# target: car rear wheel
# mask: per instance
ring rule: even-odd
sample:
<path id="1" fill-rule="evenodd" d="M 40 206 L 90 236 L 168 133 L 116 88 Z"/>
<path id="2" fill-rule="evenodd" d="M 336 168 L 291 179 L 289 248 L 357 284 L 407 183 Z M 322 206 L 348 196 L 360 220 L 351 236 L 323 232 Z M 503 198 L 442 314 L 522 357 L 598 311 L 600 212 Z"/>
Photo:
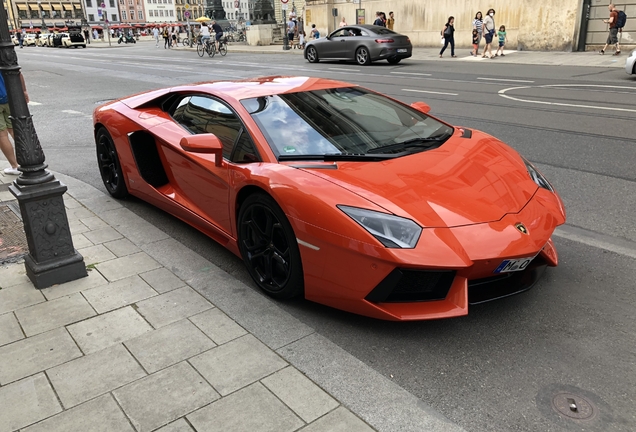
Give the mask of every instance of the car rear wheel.
<path id="1" fill-rule="evenodd" d="M 96 134 L 96 148 L 98 164 L 103 183 L 110 195 L 116 198 L 122 198 L 127 197 L 128 193 L 120 163 L 113 140 L 106 128 L 101 127 Z"/>
<path id="2" fill-rule="evenodd" d="M 238 219 L 238 239 L 240 252 L 251 276 L 258 286 L 269 295 L 274 298 L 285 299 L 296 297 L 302 294 L 304 290 L 302 265 L 298 245 L 292 228 L 283 211 L 271 197 L 263 193 L 258 193 L 248 197 L 240 208 Z"/>
<path id="3" fill-rule="evenodd" d="M 369 65 L 371 62 L 370 54 L 367 48 L 365 47 L 361 47 L 357 49 L 356 54 L 356 62 L 360 65 Z"/>
<path id="4" fill-rule="evenodd" d="M 306 59 L 311 63 L 316 63 L 319 61 L 319 57 L 316 48 L 312 46 L 311 46 L 307 48 Z"/>
<path id="5" fill-rule="evenodd" d="M 387 60 L 389 64 L 398 64 L 401 60 L 401 58 L 397 58 L 393 57 L 394 58 L 388 58 Z"/>

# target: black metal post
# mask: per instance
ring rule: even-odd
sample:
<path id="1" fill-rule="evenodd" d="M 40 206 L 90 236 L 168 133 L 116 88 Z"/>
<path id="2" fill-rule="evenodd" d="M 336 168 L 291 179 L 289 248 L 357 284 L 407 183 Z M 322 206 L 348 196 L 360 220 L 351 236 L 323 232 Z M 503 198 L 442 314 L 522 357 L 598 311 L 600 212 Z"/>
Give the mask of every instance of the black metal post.
<path id="1" fill-rule="evenodd" d="M 15 50 L 9 34 L 6 9 L 0 7 L 0 66 L 8 96 L 14 135 L 16 155 L 20 168 L 21 174 L 9 188 L 19 203 L 29 250 L 25 260 L 26 273 L 35 287 L 39 289 L 81 278 L 87 275 L 83 257 L 74 248 L 65 207 L 62 196 L 68 188 L 46 170 L 45 157 L 35 130 L 22 87 L 20 71 Z"/>
<path id="2" fill-rule="evenodd" d="M 288 50 L 290 49 L 288 37 L 288 30 L 286 16 L 286 10 L 282 9 L 283 15 L 283 33 L 284 31 L 283 38 L 283 50 Z"/>

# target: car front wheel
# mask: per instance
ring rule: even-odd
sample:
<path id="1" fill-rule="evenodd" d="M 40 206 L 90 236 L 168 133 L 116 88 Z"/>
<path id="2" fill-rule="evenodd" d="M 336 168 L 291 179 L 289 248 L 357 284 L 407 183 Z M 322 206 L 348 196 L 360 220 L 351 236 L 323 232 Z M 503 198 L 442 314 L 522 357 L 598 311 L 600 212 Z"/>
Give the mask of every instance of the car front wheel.
<path id="1" fill-rule="evenodd" d="M 271 196 L 259 192 L 248 197 L 240 208 L 238 219 L 238 239 L 240 252 L 251 276 L 258 286 L 269 296 L 280 299 L 287 299 L 299 296 L 304 292 L 302 263 L 298 246 L 293 230 L 283 211 Z"/>
<path id="2" fill-rule="evenodd" d="M 307 48 L 306 59 L 311 63 L 316 63 L 319 61 L 319 57 L 316 48 L 312 46 L 311 46 Z"/>
<path id="3" fill-rule="evenodd" d="M 115 145 L 108 131 L 102 126 L 96 134 L 96 148 L 98 164 L 103 183 L 109 194 L 116 198 L 122 198 L 127 197 L 128 193 L 120 163 L 117 153 Z"/>
<path id="4" fill-rule="evenodd" d="M 356 62 L 360 65 L 369 65 L 371 62 L 370 54 L 367 48 L 365 47 L 361 47 L 357 49 L 356 54 Z"/>

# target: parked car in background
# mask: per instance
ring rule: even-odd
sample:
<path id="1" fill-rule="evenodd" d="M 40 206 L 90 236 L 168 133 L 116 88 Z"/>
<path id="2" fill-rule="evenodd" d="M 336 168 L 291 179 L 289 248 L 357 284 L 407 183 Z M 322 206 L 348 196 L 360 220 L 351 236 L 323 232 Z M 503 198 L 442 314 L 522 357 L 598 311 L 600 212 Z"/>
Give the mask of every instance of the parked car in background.
<path id="1" fill-rule="evenodd" d="M 384 27 L 371 25 L 355 25 L 342 27 L 334 31 L 324 38 L 307 41 L 304 53 L 305 58 L 312 63 L 322 60 L 353 60 L 362 65 L 368 65 L 377 60 L 386 60 L 391 64 L 398 64 L 402 59 L 412 57 L 412 45 L 408 36 L 399 34 Z"/>
<path id="2" fill-rule="evenodd" d="M 67 48 L 74 47 L 81 47 L 86 48 L 86 42 L 82 33 L 80 26 L 68 26 L 68 33 L 64 33 L 61 39 L 62 46 Z"/>
<path id="3" fill-rule="evenodd" d="M 35 34 L 27 34 L 24 40 L 24 41 L 23 45 L 28 46 L 35 46 L 36 44 L 36 39 Z"/>
<path id="4" fill-rule="evenodd" d="M 636 49 L 633 49 L 626 61 L 625 70 L 627 74 L 636 74 Z"/>

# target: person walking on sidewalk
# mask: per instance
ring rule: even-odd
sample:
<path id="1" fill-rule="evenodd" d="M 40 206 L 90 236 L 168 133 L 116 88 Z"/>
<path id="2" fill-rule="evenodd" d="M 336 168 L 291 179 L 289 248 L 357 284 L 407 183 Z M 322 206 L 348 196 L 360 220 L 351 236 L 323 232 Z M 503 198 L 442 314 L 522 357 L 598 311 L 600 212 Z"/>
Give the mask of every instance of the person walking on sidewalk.
<path id="1" fill-rule="evenodd" d="M 608 20 L 603 20 L 603 22 L 609 24 L 609 32 L 607 40 L 605 45 L 603 49 L 601 49 L 600 54 L 603 55 L 610 44 L 615 45 L 615 53 L 612 55 L 619 55 L 621 51 L 620 50 L 620 45 L 618 39 L 618 28 L 617 24 L 618 18 L 618 11 L 612 2 L 608 7 L 610 12 L 610 16 Z"/>
<path id="2" fill-rule="evenodd" d="M 505 44 L 507 41 L 506 31 L 504 25 L 501 25 L 497 34 L 498 36 L 498 47 L 495 56 L 498 56 L 501 49 L 501 56 L 505 56 L 504 51 Z"/>
<path id="3" fill-rule="evenodd" d="M 156 48 L 158 48 L 159 40 L 159 32 L 157 27 L 156 27 L 152 30 L 154 41 L 155 39 L 156 44 Z"/>
<path id="4" fill-rule="evenodd" d="M 169 36 L 169 32 L 167 27 L 164 27 L 163 31 L 162 32 L 162 36 L 164 40 L 164 49 L 168 49 L 170 47 Z"/>
<path id="5" fill-rule="evenodd" d="M 473 26 L 473 30 L 476 30 L 477 34 L 477 47 L 472 50 L 471 55 L 475 56 L 479 55 L 478 49 L 482 38 L 483 24 L 483 20 L 481 11 L 478 11 L 476 14 L 472 24 Z M 475 42 L 472 43 L 475 44 Z"/>
<path id="6" fill-rule="evenodd" d="M 439 55 L 441 59 L 444 52 L 449 44 L 451 45 L 451 57 L 455 58 L 456 56 L 454 50 L 455 43 L 454 42 L 454 17 L 450 16 L 447 22 L 444 27 L 441 31 L 441 33 L 444 38 L 444 44 Z"/>
<path id="7" fill-rule="evenodd" d="M 392 12 L 391 10 L 389 13 L 389 18 L 388 18 L 386 23 L 387 27 L 389 30 L 393 30 L 395 21 L 394 14 L 393 10 Z"/>
<path id="8" fill-rule="evenodd" d="M 17 161 L 12 144 L 9 139 L 9 134 L 13 139 L 13 130 L 10 115 L 10 111 L 8 101 L 8 97 L 4 80 L 2 75 L 0 72 L 0 149 L 11 166 L 3 170 L 4 173 L 10 175 L 20 175 Z M 29 99 L 23 76 L 20 72 L 20 77 L 25 99 L 28 104 Z"/>
<path id="9" fill-rule="evenodd" d="M 491 50 L 491 46 L 492 42 L 495 32 L 495 22 L 494 20 L 495 10 L 491 8 L 488 11 L 487 15 L 483 21 L 483 33 L 485 40 L 486 44 L 483 53 L 482 58 L 494 58 Z"/>

